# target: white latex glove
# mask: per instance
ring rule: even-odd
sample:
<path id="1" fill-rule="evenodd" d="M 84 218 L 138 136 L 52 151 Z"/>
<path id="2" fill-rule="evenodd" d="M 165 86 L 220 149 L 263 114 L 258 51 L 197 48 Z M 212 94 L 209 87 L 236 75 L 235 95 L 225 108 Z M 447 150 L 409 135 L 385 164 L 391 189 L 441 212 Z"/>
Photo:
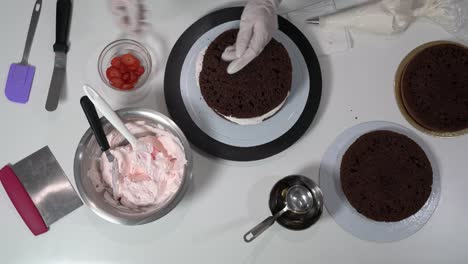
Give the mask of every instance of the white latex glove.
<path id="1" fill-rule="evenodd" d="M 136 35 L 140 33 L 145 17 L 144 15 L 145 11 L 144 5 L 142 0 L 109 0 L 110 8 L 112 13 L 115 17 L 117 23 L 122 30 L 128 34 L 132 35 Z"/>
<path id="2" fill-rule="evenodd" d="M 235 44 L 226 48 L 222 55 L 222 59 L 226 61 L 231 61 L 226 71 L 230 74 L 233 74 L 239 71 L 243 68 L 262 52 L 265 46 L 268 44 L 272 37 L 273 32 L 278 29 L 277 8 L 281 0 L 249 0 L 241 16 L 240 27 Z"/>

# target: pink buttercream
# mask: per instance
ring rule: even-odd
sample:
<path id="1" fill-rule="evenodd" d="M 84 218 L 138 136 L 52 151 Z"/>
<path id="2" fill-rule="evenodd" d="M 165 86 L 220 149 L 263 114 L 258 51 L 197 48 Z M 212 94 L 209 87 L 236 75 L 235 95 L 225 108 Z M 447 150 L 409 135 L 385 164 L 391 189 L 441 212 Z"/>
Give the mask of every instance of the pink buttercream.
<path id="1" fill-rule="evenodd" d="M 118 198 L 123 205 L 129 207 L 153 205 L 164 203 L 174 195 L 180 187 L 186 162 L 184 151 L 181 142 L 174 135 L 160 127 L 156 128 L 148 125 L 141 121 L 125 124 L 131 132 L 141 141 L 152 147 L 152 153 L 144 152 L 135 152 L 130 145 L 122 145 L 123 138 L 117 131 L 113 131 L 107 135 L 108 140 L 111 147 L 111 152 L 118 161 L 119 175 L 117 190 L 113 190 L 114 197 Z M 107 186 L 112 189 L 112 164 L 107 159 L 106 155 L 103 152 L 98 167 L 102 179 Z M 96 183 L 96 176 L 90 169 L 90 178 Z M 103 188 L 95 184 L 98 191 Z"/>

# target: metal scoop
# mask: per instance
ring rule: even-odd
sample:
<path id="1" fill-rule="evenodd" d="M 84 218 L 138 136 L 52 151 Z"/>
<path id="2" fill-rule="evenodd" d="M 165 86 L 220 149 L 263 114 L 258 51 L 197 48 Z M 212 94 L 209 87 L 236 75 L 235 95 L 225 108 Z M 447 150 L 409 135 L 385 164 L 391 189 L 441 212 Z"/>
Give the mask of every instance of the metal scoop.
<path id="1" fill-rule="evenodd" d="M 311 191 L 307 188 L 301 185 L 294 185 L 289 188 L 286 194 L 286 200 L 285 207 L 274 215 L 268 217 L 263 221 L 259 224 L 246 233 L 243 238 L 245 242 L 251 242 L 272 225 L 273 225 L 276 220 L 287 211 L 293 212 L 297 214 L 304 214 L 309 212 L 313 207 L 313 203 L 314 199 Z"/>

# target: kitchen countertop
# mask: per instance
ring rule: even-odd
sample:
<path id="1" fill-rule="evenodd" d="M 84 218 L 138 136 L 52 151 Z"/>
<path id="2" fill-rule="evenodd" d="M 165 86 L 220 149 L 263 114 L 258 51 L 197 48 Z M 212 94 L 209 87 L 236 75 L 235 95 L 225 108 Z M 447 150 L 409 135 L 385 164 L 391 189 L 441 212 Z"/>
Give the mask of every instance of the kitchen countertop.
<path id="1" fill-rule="evenodd" d="M 318 170 L 322 155 L 337 135 L 349 127 L 362 122 L 380 120 L 395 122 L 413 130 L 400 113 L 394 100 L 393 85 L 395 70 L 404 56 L 414 48 L 428 41 L 453 38 L 439 27 L 428 23 L 421 22 L 415 24 L 402 34 L 394 37 L 380 37 L 363 34 L 354 34 L 354 49 L 319 58 L 323 74 L 323 96 L 318 114 L 310 129 L 296 144 L 278 155 L 262 161 L 243 163 L 223 161 L 195 152 L 194 159 L 193 185 L 180 204 L 166 217 L 147 225 L 130 227 L 107 223 L 84 205 L 53 225 L 47 233 L 35 238 L 4 199 L 0 196 L 0 258 L 2 263 L 286 263 L 463 263 L 468 257 L 467 196 L 468 183 L 466 159 L 468 136 L 453 138 L 434 138 L 416 131 L 434 151 L 438 159 L 441 173 L 442 193 L 438 208 L 427 224 L 417 233 L 402 241 L 390 243 L 375 243 L 361 240 L 347 233 L 337 225 L 326 211 L 317 224 L 304 231 L 288 231 L 276 224 L 255 241 L 247 245 L 242 239 L 243 234 L 269 214 L 267 203 L 268 193 L 276 181 L 289 174 L 302 174 L 318 181 Z M 88 124 L 81 110 L 79 99 L 83 94 L 81 86 L 85 77 L 85 68 L 99 45 L 117 39 L 119 32 L 107 7 L 107 1 L 80 0 L 74 1 L 67 69 L 67 90 L 56 112 L 47 112 L 44 108 L 52 72 L 54 55 L 52 49 L 55 38 L 55 1 L 44 2 L 29 60 L 37 68 L 29 103 L 24 105 L 9 102 L 2 93 L 0 97 L 0 118 L 3 124 L 0 130 L 0 164 L 14 163 L 42 147 L 48 145 L 74 185 L 73 160 L 76 147 Z M 162 54 L 159 72 L 155 79 L 152 93 L 139 105 L 149 107 L 167 114 L 163 96 L 163 64 L 172 46 L 185 29 L 200 17 L 230 2 L 206 0 L 191 1 L 161 0 L 148 2 L 150 11 L 149 20 L 160 37 Z M 0 29 L 2 33 L 0 75 L 0 83 L 5 84 L 10 63 L 20 61 L 34 0 L 3 1 L 0 11 Z"/>

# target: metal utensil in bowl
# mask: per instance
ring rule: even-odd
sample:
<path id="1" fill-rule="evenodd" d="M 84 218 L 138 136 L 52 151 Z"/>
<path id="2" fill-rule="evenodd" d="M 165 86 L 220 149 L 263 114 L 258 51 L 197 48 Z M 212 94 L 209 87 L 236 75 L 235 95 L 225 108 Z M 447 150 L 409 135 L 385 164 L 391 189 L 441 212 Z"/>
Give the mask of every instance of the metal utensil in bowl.
<path id="1" fill-rule="evenodd" d="M 116 111 L 124 123 L 138 121 L 145 121 L 148 125 L 155 126 L 160 126 L 170 132 L 181 141 L 187 162 L 185 166 L 181 184 L 177 192 L 164 204 L 144 207 L 139 210 L 130 210 L 112 205 L 105 198 L 103 192 L 97 192 L 95 187 L 88 174 L 92 164 L 101 158 L 101 150 L 94 137 L 91 129 L 87 130 L 79 142 L 75 155 L 74 164 L 74 172 L 76 185 L 79 193 L 85 203 L 91 210 L 104 219 L 114 223 L 128 225 L 138 225 L 148 223 L 158 219 L 170 212 L 180 201 L 188 188 L 192 178 L 192 168 L 193 164 L 191 148 L 185 136 L 176 124 L 169 118 L 155 111 L 141 108 L 127 108 Z M 106 134 L 110 132 L 114 129 L 103 116 L 101 119 L 103 128 Z"/>
<path id="2" fill-rule="evenodd" d="M 99 145 L 101 149 L 105 154 L 108 160 L 112 165 L 112 187 L 114 199 L 116 199 L 116 194 L 118 191 L 118 185 L 117 185 L 119 177 L 118 162 L 114 155 L 110 151 L 110 146 L 105 133 L 102 127 L 101 121 L 92 102 L 87 96 L 83 96 L 80 100 L 80 103 L 92 130 L 95 138 Z"/>
<path id="3" fill-rule="evenodd" d="M 323 195 L 318 185 L 310 178 L 300 175 L 291 175 L 282 179 L 275 184 L 270 192 L 269 203 L 269 207 L 272 214 L 274 214 L 283 209 L 286 199 L 287 190 L 291 187 L 297 185 L 301 185 L 310 190 L 314 198 L 313 203 L 313 209 L 312 209 L 306 213 L 299 214 L 289 211 L 285 213 L 277 219 L 277 223 L 287 229 L 297 231 L 304 230 L 312 226 L 320 219 L 323 209 Z"/>
<path id="4" fill-rule="evenodd" d="M 309 189 L 304 186 L 300 185 L 294 185 L 287 190 L 286 197 L 285 205 L 283 209 L 272 216 L 267 217 L 267 218 L 244 235 L 244 242 L 251 242 L 267 229 L 282 215 L 286 212 L 290 211 L 297 214 L 303 214 L 309 212 L 313 208 L 313 204 L 314 200 L 312 193 Z"/>

